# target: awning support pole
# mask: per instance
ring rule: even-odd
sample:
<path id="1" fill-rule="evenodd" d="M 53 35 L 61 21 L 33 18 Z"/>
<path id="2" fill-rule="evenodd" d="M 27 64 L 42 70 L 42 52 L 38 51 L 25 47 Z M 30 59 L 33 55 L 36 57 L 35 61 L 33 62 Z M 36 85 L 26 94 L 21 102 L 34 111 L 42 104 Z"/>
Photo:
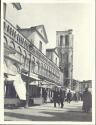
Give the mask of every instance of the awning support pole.
<path id="1" fill-rule="evenodd" d="M 28 108 L 29 106 L 29 82 L 30 78 L 29 80 L 30 76 L 30 69 L 31 57 L 31 53 L 30 53 L 29 66 L 28 77 L 28 81 L 26 83 L 26 103 L 25 108 Z"/>

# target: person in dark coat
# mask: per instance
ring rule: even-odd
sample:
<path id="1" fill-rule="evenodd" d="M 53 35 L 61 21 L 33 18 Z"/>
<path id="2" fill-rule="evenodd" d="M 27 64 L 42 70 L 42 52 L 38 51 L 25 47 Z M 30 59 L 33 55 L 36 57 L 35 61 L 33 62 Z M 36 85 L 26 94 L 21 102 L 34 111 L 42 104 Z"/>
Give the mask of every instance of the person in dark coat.
<path id="1" fill-rule="evenodd" d="M 44 90 L 44 96 L 43 94 L 44 102 L 45 104 L 47 101 L 47 92 L 48 91 Z"/>
<path id="2" fill-rule="evenodd" d="M 69 92 L 67 94 L 67 102 L 70 103 L 72 98 L 72 95 L 69 89 Z"/>
<path id="3" fill-rule="evenodd" d="M 86 87 L 84 92 L 83 93 L 83 97 L 82 95 L 83 100 L 83 104 L 82 109 L 84 112 L 89 112 L 92 107 L 92 97 L 91 92 L 88 91 L 88 87 Z"/>
<path id="4" fill-rule="evenodd" d="M 56 103 L 58 103 L 58 98 L 59 94 L 58 96 L 58 91 L 56 87 L 55 90 L 53 92 L 53 97 L 54 107 L 56 107 Z"/>
<path id="5" fill-rule="evenodd" d="M 61 108 L 63 108 L 64 104 L 63 104 L 65 96 L 65 94 L 63 90 L 61 88 L 60 90 L 60 100 Z"/>
<path id="6" fill-rule="evenodd" d="M 73 97 L 74 99 L 74 101 L 78 101 L 78 93 L 75 92 Z"/>

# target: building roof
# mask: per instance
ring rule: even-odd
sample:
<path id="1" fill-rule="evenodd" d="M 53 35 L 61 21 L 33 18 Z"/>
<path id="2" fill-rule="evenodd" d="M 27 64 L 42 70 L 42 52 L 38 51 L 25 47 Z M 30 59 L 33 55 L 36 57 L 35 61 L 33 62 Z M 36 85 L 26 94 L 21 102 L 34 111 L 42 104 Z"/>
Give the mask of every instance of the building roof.
<path id="1" fill-rule="evenodd" d="M 23 9 L 21 8 L 21 4 L 19 3 L 12 3 L 14 7 L 18 10 L 19 10 Z"/>
<path id="2" fill-rule="evenodd" d="M 82 83 L 92 83 L 92 80 L 84 80 L 82 81 L 80 82 Z"/>
<path id="3" fill-rule="evenodd" d="M 45 43 L 48 43 L 47 35 L 45 30 L 44 25 L 38 25 L 33 27 L 27 28 L 20 29 L 22 28 L 16 29 L 21 33 L 23 33 L 24 36 L 28 38 L 31 34 L 35 32 L 43 39 Z M 39 31 L 40 27 L 41 29 L 42 27 L 43 31 L 44 37 Z M 27 32 L 22 32 L 24 31 L 25 31 Z"/>
<path id="4" fill-rule="evenodd" d="M 59 58 L 59 56 L 56 50 L 57 48 L 56 47 L 54 48 L 46 49 L 47 52 L 54 52 Z"/>
<path id="5" fill-rule="evenodd" d="M 71 34 L 73 30 L 71 29 L 63 31 L 55 31 L 58 33 L 66 33 Z"/>
<path id="6" fill-rule="evenodd" d="M 46 49 L 46 51 L 55 51 L 55 48 L 49 48 L 51 49 Z"/>

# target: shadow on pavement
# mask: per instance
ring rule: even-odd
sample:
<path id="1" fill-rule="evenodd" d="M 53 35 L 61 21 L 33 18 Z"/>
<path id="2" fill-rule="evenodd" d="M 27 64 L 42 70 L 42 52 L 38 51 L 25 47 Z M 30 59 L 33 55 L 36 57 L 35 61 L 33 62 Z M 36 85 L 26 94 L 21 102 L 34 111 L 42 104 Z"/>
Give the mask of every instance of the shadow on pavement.
<path id="1" fill-rule="evenodd" d="M 88 113 L 84 113 L 79 111 L 70 111 L 66 112 L 61 112 L 63 113 L 59 112 L 39 112 L 41 113 L 51 115 L 53 117 L 48 117 L 47 115 L 47 118 L 45 114 L 45 118 L 44 116 L 40 116 L 38 113 L 39 116 L 34 116 L 32 113 L 32 115 L 17 113 L 10 112 L 6 112 L 4 113 L 5 117 L 8 116 L 12 118 L 18 118 L 19 120 L 26 119 L 27 122 L 27 120 L 32 121 L 76 121 L 85 122 L 83 121 L 87 122 L 85 121 L 89 122 L 87 121 L 92 121 L 92 114 L 90 113 L 86 114 Z"/>

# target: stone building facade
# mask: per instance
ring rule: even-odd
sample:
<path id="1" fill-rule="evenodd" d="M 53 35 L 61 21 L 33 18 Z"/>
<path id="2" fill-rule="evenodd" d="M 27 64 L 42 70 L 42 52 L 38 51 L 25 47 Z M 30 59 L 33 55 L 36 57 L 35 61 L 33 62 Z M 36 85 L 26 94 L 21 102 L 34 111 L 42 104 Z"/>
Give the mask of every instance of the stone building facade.
<path id="1" fill-rule="evenodd" d="M 32 26 L 31 28 L 27 28 L 23 29 L 17 26 L 16 21 L 12 18 L 16 13 L 16 18 L 18 18 L 18 11 L 20 14 L 20 10 L 23 9 L 20 3 L 9 4 L 4 3 L 4 8 L 4 82 L 5 104 L 12 104 L 12 103 L 16 104 L 20 103 L 20 100 L 24 100 L 27 101 L 27 104 L 32 101 L 36 102 L 37 103 L 42 103 L 43 99 L 43 95 L 45 90 L 47 91 L 49 97 L 52 97 L 52 86 L 56 85 L 56 86 L 60 85 L 62 79 L 60 73 L 61 75 L 61 72 L 57 64 L 53 61 L 46 57 L 46 50 L 45 46 L 48 42 L 47 36 L 44 25 Z M 11 9 L 15 13 L 8 13 Z"/>
<path id="2" fill-rule="evenodd" d="M 47 58 L 48 58 L 52 61 L 59 67 L 59 58 L 58 53 L 56 48 L 52 48 L 54 49 L 46 49 L 46 54 Z"/>

